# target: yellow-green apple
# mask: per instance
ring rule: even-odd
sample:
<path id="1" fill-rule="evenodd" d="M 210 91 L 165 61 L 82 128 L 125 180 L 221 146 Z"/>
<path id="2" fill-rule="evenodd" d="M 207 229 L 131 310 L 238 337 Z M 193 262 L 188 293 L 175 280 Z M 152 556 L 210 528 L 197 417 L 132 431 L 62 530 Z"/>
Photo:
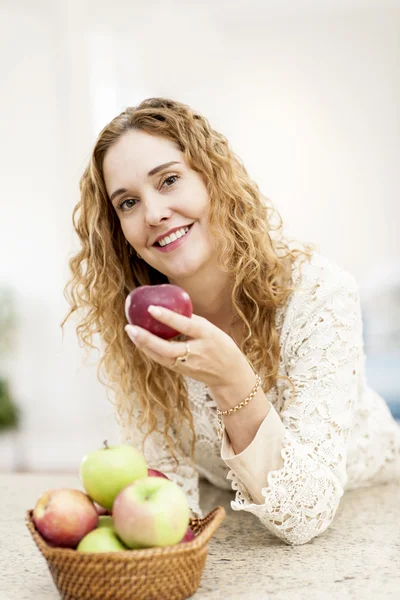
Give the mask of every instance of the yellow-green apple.
<path id="1" fill-rule="evenodd" d="M 191 541 L 195 539 L 195 535 L 191 528 L 189 526 L 184 536 L 181 541 L 181 543 Z"/>
<path id="2" fill-rule="evenodd" d="M 106 515 L 102 515 L 100 516 L 99 517 L 98 528 L 108 527 L 112 529 L 113 529 L 113 521 L 112 516 Z"/>
<path id="3" fill-rule="evenodd" d="M 80 477 L 86 491 L 90 498 L 106 509 L 111 510 L 115 498 L 124 487 L 129 484 L 140 478 L 147 477 L 147 466 L 144 457 L 137 449 L 130 445 L 124 444 L 113 446 L 109 446 L 104 441 L 104 448 L 99 449 L 91 452 L 82 459 L 80 467 Z"/>
<path id="4" fill-rule="evenodd" d="M 150 305 L 162 306 L 190 318 L 192 315 L 192 302 L 190 297 L 186 291 L 180 287 L 172 284 L 162 284 L 158 285 L 148 285 L 140 286 L 131 291 L 127 297 L 125 303 L 125 312 L 128 322 L 133 325 L 137 325 L 164 339 L 170 339 L 180 335 L 180 332 L 164 324 L 152 317 L 148 311 Z"/>
<path id="5" fill-rule="evenodd" d="M 164 478 L 169 479 L 165 474 L 160 471 L 153 469 L 148 469 L 148 476 L 151 477 L 160 477 Z"/>
<path id="6" fill-rule="evenodd" d="M 121 540 L 130 548 L 161 547 L 179 543 L 185 535 L 189 522 L 190 511 L 184 491 L 175 483 L 165 478 L 157 477 L 150 477 L 136 481 L 123 489 L 114 501 L 113 512 L 114 529 Z"/>
<path id="7" fill-rule="evenodd" d="M 99 518 L 95 507 L 89 497 L 83 492 L 77 489 L 59 488 L 49 490 L 43 493 L 37 502 L 33 511 L 33 520 L 36 527 L 43 537 L 54 545 L 58 546 L 75 548 L 83 537 L 97 527 Z"/>
<path id="8" fill-rule="evenodd" d="M 88 533 L 80 542 L 77 548 L 77 551 L 84 552 L 98 553 L 103 552 L 115 552 L 127 550 L 126 546 L 120 541 L 114 531 L 108 527 L 102 527 Z"/>

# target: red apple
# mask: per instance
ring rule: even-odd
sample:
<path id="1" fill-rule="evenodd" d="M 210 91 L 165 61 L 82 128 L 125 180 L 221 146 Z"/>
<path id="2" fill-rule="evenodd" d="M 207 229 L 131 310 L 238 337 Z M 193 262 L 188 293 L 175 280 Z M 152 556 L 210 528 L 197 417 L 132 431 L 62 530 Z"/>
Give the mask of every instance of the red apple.
<path id="1" fill-rule="evenodd" d="M 188 527 L 186 532 L 185 535 L 181 541 L 181 543 L 185 542 L 189 542 L 195 539 L 195 535 L 193 531 L 192 531 L 190 527 Z"/>
<path id="2" fill-rule="evenodd" d="M 38 500 L 33 511 L 33 520 L 37 529 L 45 539 L 57 546 L 75 548 L 83 537 L 88 533 L 97 527 L 99 518 L 97 511 L 93 503 L 87 495 L 80 490 L 74 489 L 59 488 L 46 491 Z"/>
<path id="3" fill-rule="evenodd" d="M 190 318 L 192 315 L 192 303 L 190 297 L 185 290 L 178 286 L 170 284 L 163 284 L 159 285 L 140 286 L 130 292 L 126 299 L 125 306 L 125 312 L 127 319 L 130 324 L 139 326 L 164 339 L 170 339 L 180 335 L 180 332 L 154 319 L 147 310 L 150 305 L 162 306 Z"/>
<path id="4" fill-rule="evenodd" d="M 112 514 L 110 512 L 110 511 L 103 507 L 98 504 L 99 503 L 93 502 L 94 505 L 99 516 L 108 515 Z"/>
<path id="5" fill-rule="evenodd" d="M 148 477 L 160 477 L 164 478 L 169 479 L 165 474 L 157 470 L 153 469 L 148 469 Z"/>

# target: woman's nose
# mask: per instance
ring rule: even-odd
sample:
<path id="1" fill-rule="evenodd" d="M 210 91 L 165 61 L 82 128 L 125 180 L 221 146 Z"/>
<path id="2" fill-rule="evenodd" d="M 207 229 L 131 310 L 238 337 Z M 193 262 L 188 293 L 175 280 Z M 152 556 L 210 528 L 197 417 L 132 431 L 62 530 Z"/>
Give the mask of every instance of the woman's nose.
<path id="1" fill-rule="evenodd" d="M 147 225 L 152 226 L 156 226 L 163 220 L 170 218 L 172 211 L 170 204 L 167 199 L 158 198 L 152 197 L 148 197 L 143 200 L 145 208 L 145 220 Z"/>

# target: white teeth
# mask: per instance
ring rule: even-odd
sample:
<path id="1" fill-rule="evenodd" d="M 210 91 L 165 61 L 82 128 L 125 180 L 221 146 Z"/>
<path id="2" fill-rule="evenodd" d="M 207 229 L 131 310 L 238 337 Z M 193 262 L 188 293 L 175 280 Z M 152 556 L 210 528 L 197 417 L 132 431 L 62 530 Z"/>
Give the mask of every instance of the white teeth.
<path id="1" fill-rule="evenodd" d="M 189 227 L 184 227 L 167 236 L 158 241 L 159 245 L 161 246 L 165 246 L 186 234 L 189 229 Z"/>

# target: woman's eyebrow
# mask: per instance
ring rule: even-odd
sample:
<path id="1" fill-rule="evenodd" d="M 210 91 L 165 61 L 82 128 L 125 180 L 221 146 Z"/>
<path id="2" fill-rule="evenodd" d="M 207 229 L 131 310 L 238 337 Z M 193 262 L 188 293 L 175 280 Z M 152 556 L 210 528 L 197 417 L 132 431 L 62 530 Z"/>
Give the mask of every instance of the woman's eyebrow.
<path id="1" fill-rule="evenodd" d="M 166 163 L 165 163 L 154 168 L 148 173 L 148 177 L 151 177 L 156 174 L 163 169 L 168 167 L 174 164 L 180 164 L 180 162 L 178 161 L 171 161 Z M 114 198 L 128 191 L 124 188 L 120 188 L 113 192 L 110 197 L 110 201 L 112 202 Z"/>
<path id="2" fill-rule="evenodd" d="M 148 173 L 148 177 L 150 177 L 152 176 L 161 170 L 170 166 L 174 164 L 180 164 L 179 161 L 172 161 L 165 163 L 154 168 Z"/>

